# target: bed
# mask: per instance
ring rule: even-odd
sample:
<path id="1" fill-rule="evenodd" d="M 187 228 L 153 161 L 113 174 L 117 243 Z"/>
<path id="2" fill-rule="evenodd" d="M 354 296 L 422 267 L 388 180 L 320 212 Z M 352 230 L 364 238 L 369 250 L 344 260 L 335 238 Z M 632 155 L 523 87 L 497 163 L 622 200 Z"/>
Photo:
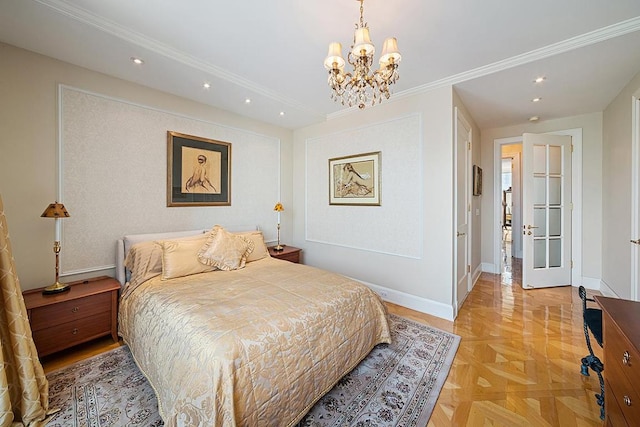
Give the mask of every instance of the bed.
<path id="1" fill-rule="evenodd" d="M 267 425 L 288 426 L 296 424 L 322 396 L 363 359 L 377 344 L 391 342 L 385 307 L 378 295 L 362 284 L 327 271 L 270 257 L 260 231 L 232 232 L 217 226 L 212 229 L 152 235 L 128 236 L 118 242 L 118 277 L 124 285 L 119 306 L 119 333 L 130 349 L 137 364 L 156 392 L 160 414 L 167 426 L 248 426 Z M 235 242 L 239 235 L 251 249 L 244 252 L 245 262 L 224 264 L 232 251 L 226 247 L 224 256 L 219 255 L 221 234 Z M 218 260 L 211 265 L 202 253 L 211 255 Z"/>

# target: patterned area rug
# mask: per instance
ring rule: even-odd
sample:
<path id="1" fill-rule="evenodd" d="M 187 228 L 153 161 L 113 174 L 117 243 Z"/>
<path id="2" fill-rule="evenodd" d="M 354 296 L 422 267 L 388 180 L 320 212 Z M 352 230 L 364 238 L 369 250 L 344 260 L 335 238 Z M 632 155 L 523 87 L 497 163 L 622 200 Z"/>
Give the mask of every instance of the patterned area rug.
<path id="1" fill-rule="evenodd" d="M 351 372 L 317 403 L 299 424 L 300 427 L 342 427 L 347 426 L 370 427 L 397 426 L 405 427 L 426 425 L 447 376 L 460 341 L 460 337 L 395 315 L 389 315 L 393 344 L 380 344 Z M 50 407 L 62 408 L 47 425 L 51 427 L 71 426 L 75 427 L 136 426 L 162 426 L 154 391 L 137 368 L 127 347 L 124 346 L 48 374 L 50 385 Z"/>

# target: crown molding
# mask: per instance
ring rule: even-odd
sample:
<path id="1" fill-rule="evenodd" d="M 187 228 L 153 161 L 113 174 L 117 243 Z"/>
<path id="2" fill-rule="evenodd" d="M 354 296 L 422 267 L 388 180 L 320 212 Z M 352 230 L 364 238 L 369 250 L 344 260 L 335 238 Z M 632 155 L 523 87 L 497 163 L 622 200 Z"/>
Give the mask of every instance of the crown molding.
<path id="1" fill-rule="evenodd" d="M 37 2 L 81 23 L 91 26 L 103 32 L 114 36 L 153 52 L 181 63 L 185 65 L 226 81 L 266 97 L 289 107 L 317 117 L 325 117 L 324 113 L 320 113 L 293 99 L 289 98 L 247 79 L 230 72 L 220 67 L 201 60 L 194 56 L 190 55 L 161 42 L 129 29 L 114 22 L 94 14 L 77 6 L 69 4 L 66 0 L 34 0 Z"/>
<path id="2" fill-rule="evenodd" d="M 435 81 L 393 94 L 389 102 L 400 100 L 412 96 L 425 93 L 446 86 L 450 86 L 505 70 L 567 52 L 635 32 L 640 30 L 640 16 L 577 36 L 518 55 L 480 67 L 440 79 Z M 327 121 L 359 111 L 357 107 L 351 107 L 327 115 Z"/>

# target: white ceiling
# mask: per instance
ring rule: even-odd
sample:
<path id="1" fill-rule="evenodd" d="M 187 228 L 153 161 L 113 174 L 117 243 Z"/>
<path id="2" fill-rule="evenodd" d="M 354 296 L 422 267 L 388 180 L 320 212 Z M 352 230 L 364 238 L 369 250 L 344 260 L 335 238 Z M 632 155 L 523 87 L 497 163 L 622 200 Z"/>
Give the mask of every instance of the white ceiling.
<path id="1" fill-rule="evenodd" d="M 91 69 L 270 123 L 294 129 L 351 112 L 330 100 L 323 63 L 329 42 L 340 41 L 346 49 L 351 43 L 360 5 L 355 0 L 247 0 L 243 1 L 195 0 L 0 0 L 0 41 Z M 640 69 L 640 0 L 537 0 L 473 0 L 365 0 L 364 15 L 379 53 L 383 38 L 396 36 L 403 57 L 399 69 L 400 77 L 391 100 L 430 89 L 453 84 L 481 129 L 526 122 L 533 114 L 544 120 L 603 110 Z M 129 60 L 136 55 L 146 62 L 138 67 Z M 543 74 L 546 82 L 536 85 L 532 80 Z M 540 96 L 543 100 L 534 104 L 530 99 Z M 203 89 L 203 82 L 211 83 L 211 89 Z"/>

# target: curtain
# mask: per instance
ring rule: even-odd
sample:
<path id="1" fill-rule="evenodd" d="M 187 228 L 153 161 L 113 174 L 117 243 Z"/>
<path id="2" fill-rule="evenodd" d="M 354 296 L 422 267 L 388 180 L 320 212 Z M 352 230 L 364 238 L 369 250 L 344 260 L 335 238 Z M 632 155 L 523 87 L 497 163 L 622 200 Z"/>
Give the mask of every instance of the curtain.
<path id="1" fill-rule="evenodd" d="M 43 426 L 48 408 L 48 383 L 38 357 L 24 303 L 12 253 L 2 199 L 0 195 L 0 360 L 0 426 Z"/>

